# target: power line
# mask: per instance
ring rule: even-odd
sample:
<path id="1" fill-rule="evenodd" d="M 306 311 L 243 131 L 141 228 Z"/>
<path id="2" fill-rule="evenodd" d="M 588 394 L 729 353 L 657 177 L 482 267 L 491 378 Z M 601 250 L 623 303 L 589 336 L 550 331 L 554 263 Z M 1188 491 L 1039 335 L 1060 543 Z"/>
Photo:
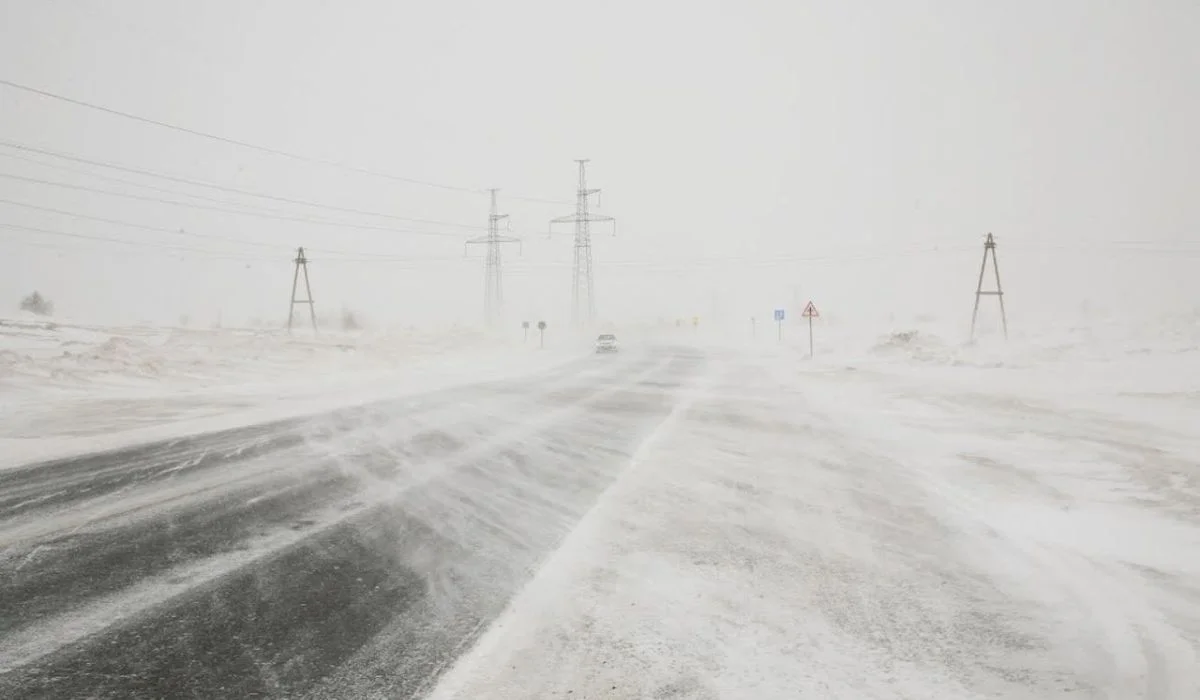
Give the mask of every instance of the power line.
<path id="1" fill-rule="evenodd" d="M 81 175 L 86 177 L 151 191 L 247 209 L 252 209 L 269 213 L 285 213 L 281 210 L 267 207 L 260 204 L 253 204 L 220 199 L 198 194 L 159 187 L 134 180 L 126 179 L 60 164 L 55 164 L 16 154 L 0 152 L 0 157 L 26 162 L 45 168 Z"/>
<path id="2" fill-rule="evenodd" d="M 279 247 L 277 245 L 213 235 L 189 232 L 182 229 L 172 229 L 141 224 L 115 219 L 94 216 L 51 207 L 37 205 L 0 198 L 0 203 L 24 208 L 110 224 L 149 231 L 195 238 L 218 240 L 249 246 L 266 247 L 274 249 Z"/>
<path id="3" fill-rule="evenodd" d="M 434 263 L 451 263 L 462 264 L 465 260 L 462 256 L 446 257 L 417 257 L 361 254 L 359 255 L 348 254 L 331 257 L 327 255 L 307 258 L 311 260 L 315 260 L 324 263 L 385 263 L 389 264 L 400 263 L 419 263 L 423 264 Z"/>
<path id="4" fill-rule="evenodd" d="M 146 225 L 121 220 L 98 217 L 67 210 L 37 205 L 0 198 L 0 203 L 45 212 L 153 232 L 226 242 L 238 245 L 278 250 L 284 246 L 262 242 Z M 416 258 L 386 254 L 374 254 L 348 250 L 317 248 L 312 250 L 322 254 L 319 258 L 323 261 L 378 261 L 382 262 L 397 261 L 409 262 L 434 261 L 461 261 L 461 258 Z M 202 249 L 189 249 L 161 243 L 123 241 L 116 239 L 57 231 L 15 224 L 0 222 L 3 227 L 71 237 L 99 240 L 109 240 L 153 247 L 174 247 L 203 253 Z M 326 255 L 343 257 L 322 257 Z"/>
<path id="5" fill-rule="evenodd" d="M 183 229 L 174 229 L 152 226 L 116 219 L 94 216 L 56 208 L 37 205 L 0 198 L 0 204 L 4 204 L 82 219 L 142 230 L 201 239 L 219 240 L 240 245 L 273 249 L 279 249 L 280 245 L 210 234 L 190 232 Z M 362 254 L 351 251 L 324 249 L 311 249 L 322 253 L 338 255 L 351 255 Z"/>
<path id="6" fill-rule="evenodd" d="M 53 251 L 61 255 L 82 255 L 91 256 L 103 252 L 117 252 L 115 251 L 107 251 L 102 248 L 93 248 L 65 247 L 56 243 L 18 238 L 0 237 L 0 248 L 5 244 L 11 244 Z M 121 250 L 120 255 L 125 256 L 137 253 L 155 254 L 153 249 L 145 249 L 143 250 Z M 250 262 L 255 259 L 235 257 L 210 256 L 210 259 L 217 260 L 227 259 L 242 262 Z M 0 228 L 8 228 L 1 224 Z"/>
<path id="7" fill-rule="evenodd" d="M 648 260 L 627 260 L 605 261 L 605 266 L 620 268 L 640 268 L 650 272 L 667 271 L 681 271 L 703 269 L 713 266 L 731 266 L 770 267 L 802 262 L 839 262 L 880 261 L 935 254 L 974 252 L 976 247 L 959 246 L 955 247 L 938 247 L 896 251 L 882 254 L 799 256 L 785 256 L 767 259 L 737 258 L 713 258 L 663 262 Z M 462 257 L 441 257 L 419 258 L 384 255 L 371 255 L 367 256 L 339 258 L 321 258 L 322 262 L 377 262 L 381 263 L 402 262 L 460 262 Z M 509 263 L 505 269 L 517 269 L 523 271 L 537 269 L 558 269 L 573 266 L 573 262 L 546 261 L 535 262 Z"/>
<path id="8" fill-rule="evenodd" d="M 291 259 L 280 256 L 270 256 L 263 254 L 243 254 L 148 241 L 137 241 L 8 223 L 0 221 L 0 229 L 29 232 L 45 235 L 121 245 L 172 252 L 182 252 L 202 255 L 209 259 L 222 260 L 278 262 Z M 316 258 L 308 257 L 310 261 L 315 260 L 325 263 L 364 263 L 368 262 L 420 264 L 447 262 L 462 263 L 463 257 L 437 257 L 421 258 L 377 255 L 373 256 L 361 255 L 357 257 L 332 257 L 320 256 Z M 4 238 L 7 242 L 54 250 L 65 253 L 78 251 L 53 244 L 24 239 Z M 355 255 L 339 251 L 328 251 L 335 255 Z"/>
<path id="9" fill-rule="evenodd" d="M 515 195 L 509 195 L 508 198 L 515 200 L 543 204 L 558 206 L 571 204 L 571 202 L 564 200 L 556 200 L 545 198 Z"/>
<path id="10" fill-rule="evenodd" d="M 382 172 L 327 159 L 311 157 L 214 134 L 173 124 L 73 98 L 0 78 L 0 84 L 15 89 L 146 124 L 154 125 L 163 128 L 288 159 L 339 169 L 360 174 L 383 178 L 399 182 L 445 190 L 477 194 L 482 194 L 485 190 L 441 183 Z M 550 203 L 560 203 L 531 197 L 520 197 L 528 201 Z"/>
<path id="11" fill-rule="evenodd" d="M 291 198 L 221 185 L 214 183 L 161 173 L 108 162 L 89 159 L 73 155 L 11 142 L 0 141 L 0 146 L 30 152 L 94 166 L 107 168 L 193 186 L 290 204 L 324 209 L 352 214 L 377 217 L 410 222 L 431 224 L 473 229 L 480 229 L 478 225 L 407 217 L 386 213 L 340 206 Z"/>
<path id="12" fill-rule="evenodd" d="M 0 228 L 11 230 L 30 232 L 46 235 L 92 241 L 180 252 L 196 253 L 221 257 L 231 255 L 227 252 L 146 241 L 134 241 L 109 237 L 92 235 L 0 222 Z M 237 256 L 230 259 L 247 260 L 273 260 L 277 258 L 242 256 Z M 49 245 L 43 247 L 50 247 L 61 250 L 58 246 Z M 17 242 L 27 242 L 19 240 Z"/>
<path id="13" fill-rule="evenodd" d="M 1067 251 L 1073 253 L 1110 253 L 1114 254 L 1137 253 L 1175 255 L 1200 255 L 1200 247 L 1180 247 L 1178 246 L 1197 245 L 1188 242 L 1159 240 L 1131 241 L 1108 241 L 1088 242 L 1086 248 L 1079 248 L 1074 246 L 1043 244 L 1006 244 L 1007 248 L 1018 250 Z"/>
<path id="14" fill-rule="evenodd" d="M 851 262 L 892 260 L 896 258 L 973 251 L 975 247 L 960 247 L 952 248 L 940 247 L 898 251 L 882 254 L 799 256 L 784 256 L 768 259 L 734 258 L 711 258 L 663 262 L 644 260 L 629 260 L 605 261 L 605 267 L 624 268 L 638 268 L 650 272 L 699 270 L 714 266 L 725 267 L 735 266 L 756 267 L 771 267 L 803 262 Z M 523 270 L 544 267 L 562 268 L 574 264 L 566 262 L 551 262 L 547 263 L 520 263 L 510 267 Z"/>
<path id="15" fill-rule="evenodd" d="M 43 161 L 11 153 L 0 152 L 0 157 L 23 161 L 42 167 L 80 175 L 87 177 L 176 196 L 183 197 L 286 217 L 288 213 L 283 210 L 262 205 L 216 198 L 194 193 L 164 188 L 133 180 L 120 178 L 91 171 Z M 364 211 L 363 214 L 393 219 L 401 221 L 472 230 L 481 230 L 485 228 L 477 224 L 403 216 L 378 212 Z M 82 158 L 73 157 L 66 154 L 49 151 L 45 151 L 45 155 L 84 162 Z M 343 222 L 327 219 L 312 219 L 305 217 L 304 221 L 327 222 L 331 225 L 352 226 Z M 332 205 L 297 200 L 297 203 L 319 208 L 328 208 Z M 91 164 L 119 169 L 130 170 L 114 164 L 102 164 L 97 162 Z M 254 193 L 228 188 L 232 191 L 245 194 L 249 196 L 258 196 Z M 21 146 L 0 142 L 0 146 L 6 146 L 16 148 Z M 153 173 L 138 171 L 138 174 L 156 177 Z"/>
<path id="16" fill-rule="evenodd" d="M 457 237 L 455 233 L 417 230 L 349 223 L 308 217 L 302 217 L 251 211 L 246 211 L 138 195 L 91 187 L 4 173 L 0 173 L 0 177 L 32 183 L 129 199 L 158 203 L 195 209 L 271 219 L 283 221 L 297 222 L 334 227 L 428 236 Z"/>
<path id="17" fill-rule="evenodd" d="M 8 87 L 139 122 L 268 154 L 304 162 L 341 169 L 362 174 L 386 178 L 391 180 L 441 189 L 479 194 L 480 189 L 450 185 L 385 173 L 330 160 L 305 156 L 189 128 L 72 98 L 0 78 L 0 84 Z"/>
<path id="18" fill-rule="evenodd" d="M 282 261 L 285 257 L 260 254 L 235 254 L 230 252 L 150 241 L 139 241 L 36 227 L 0 221 L 0 229 L 29 232 L 46 235 L 160 250 L 201 254 L 214 259 L 223 259 L 253 261 Z M 324 263 L 367 262 L 403 263 L 464 262 L 462 257 L 411 257 L 357 254 L 344 251 L 327 251 L 331 256 L 319 256 L 308 260 L 318 260 Z M 6 241 L 53 249 L 65 252 L 70 251 L 54 244 L 41 244 L 34 241 L 10 238 Z"/>

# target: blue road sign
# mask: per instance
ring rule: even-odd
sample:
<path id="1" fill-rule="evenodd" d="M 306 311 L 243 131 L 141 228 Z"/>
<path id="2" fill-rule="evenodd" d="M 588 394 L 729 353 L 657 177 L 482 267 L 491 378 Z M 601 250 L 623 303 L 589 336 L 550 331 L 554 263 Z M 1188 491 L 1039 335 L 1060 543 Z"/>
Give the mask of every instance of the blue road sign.
<path id="1" fill-rule="evenodd" d="M 779 321 L 783 321 L 785 318 L 785 309 L 776 309 L 774 312 L 774 320 L 778 322 Z"/>

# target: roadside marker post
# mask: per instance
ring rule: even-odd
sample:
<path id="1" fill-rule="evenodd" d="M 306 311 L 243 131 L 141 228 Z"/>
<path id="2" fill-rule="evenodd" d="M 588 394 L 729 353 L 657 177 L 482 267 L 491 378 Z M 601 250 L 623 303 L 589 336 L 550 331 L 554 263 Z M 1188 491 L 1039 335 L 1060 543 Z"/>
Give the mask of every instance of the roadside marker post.
<path id="1" fill-rule="evenodd" d="M 785 319 L 785 309 L 776 309 L 774 312 L 774 320 L 776 321 L 778 328 L 778 338 L 781 342 L 782 338 L 782 324 Z"/>
<path id="2" fill-rule="evenodd" d="M 819 318 L 820 314 L 812 301 L 810 300 L 802 313 L 802 316 L 808 319 L 810 346 L 810 358 L 814 357 L 813 323 L 813 318 Z"/>
<path id="3" fill-rule="evenodd" d="M 537 326 L 539 331 L 539 348 L 544 348 L 544 332 L 547 326 L 547 324 L 543 321 L 539 321 Z"/>

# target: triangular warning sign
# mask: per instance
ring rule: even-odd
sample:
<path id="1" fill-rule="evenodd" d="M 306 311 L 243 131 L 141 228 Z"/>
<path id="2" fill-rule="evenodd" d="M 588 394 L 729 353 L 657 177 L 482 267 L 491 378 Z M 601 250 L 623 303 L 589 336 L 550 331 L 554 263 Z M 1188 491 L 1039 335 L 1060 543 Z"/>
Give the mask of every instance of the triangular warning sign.
<path id="1" fill-rule="evenodd" d="M 812 301 L 809 301 L 802 313 L 802 317 L 809 318 L 816 318 L 820 317 L 820 313 L 815 306 Z"/>

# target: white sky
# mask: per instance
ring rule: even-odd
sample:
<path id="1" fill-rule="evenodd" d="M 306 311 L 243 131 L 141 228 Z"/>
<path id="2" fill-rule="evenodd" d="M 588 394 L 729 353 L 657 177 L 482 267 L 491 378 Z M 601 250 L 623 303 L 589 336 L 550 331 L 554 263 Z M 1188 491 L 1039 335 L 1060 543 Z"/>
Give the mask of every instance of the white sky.
<path id="1" fill-rule="evenodd" d="M 698 316 L 738 322 L 813 298 L 826 314 L 849 319 L 930 314 L 968 321 L 984 233 L 995 232 L 1013 319 L 1076 315 L 1082 305 L 1124 313 L 1176 310 L 1200 305 L 1200 4 L 1190 1 L 692 2 L 417 2 L 0 0 L 0 79 L 242 141 L 413 178 L 469 188 L 496 187 L 524 247 L 505 251 L 509 317 L 566 321 L 570 297 L 571 237 L 545 238 L 548 218 L 572 212 L 577 158 L 590 158 L 589 186 L 604 188 L 602 211 L 619 219 L 618 235 L 595 237 L 600 316 L 617 321 Z M 284 319 L 294 246 L 344 252 L 311 255 L 314 292 L 321 310 L 351 307 L 373 320 L 408 324 L 477 323 L 482 313 L 482 250 L 464 261 L 462 240 L 481 231 L 353 216 L 203 189 L 0 147 L 0 173 L 177 200 L 187 193 L 267 207 L 291 215 L 434 232 L 440 235 L 358 230 L 192 209 L 0 178 L 0 199 L 243 242 L 179 237 L 0 203 L 0 224 L 217 251 L 225 258 L 0 228 L 0 311 L 36 287 L 55 301 L 62 316 L 97 321 L 136 321 Z M 148 125 L 0 86 L 0 140 L 284 197 L 412 217 L 485 226 L 487 196 L 420 186 L 289 160 Z M 86 172 L 151 185 L 177 195 L 99 179 Z M 514 200 L 513 195 L 564 200 L 565 206 Z"/>

